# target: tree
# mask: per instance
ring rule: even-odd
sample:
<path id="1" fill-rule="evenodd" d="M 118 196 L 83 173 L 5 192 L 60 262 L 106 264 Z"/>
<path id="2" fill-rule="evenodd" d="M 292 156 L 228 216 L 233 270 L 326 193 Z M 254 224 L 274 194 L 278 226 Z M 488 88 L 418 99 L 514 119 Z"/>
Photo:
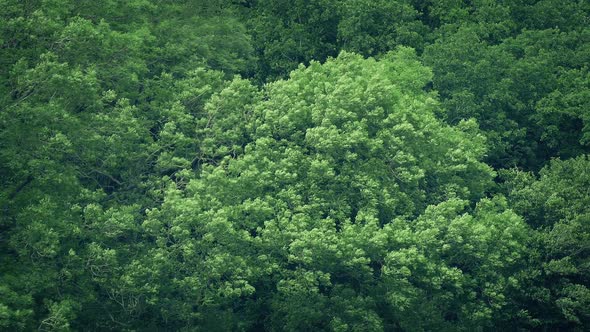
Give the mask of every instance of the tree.
<path id="1" fill-rule="evenodd" d="M 584 79 L 585 67 L 583 60 L 587 55 L 585 43 L 575 42 L 586 38 L 586 30 L 563 32 L 558 30 L 526 31 L 514 37 L 504 39 L 499 45 L 493 45 L 486 41 L 475 25 L 466 24 L 426 48 L 424 55 L 425 62 L 432 67 L 435 75 L 434 88 L 440 92 L 443 104 L 447 110 L 446 120 L 451 123 L 467 118 L 475 118 L 486 134 L 491 148 L 487 161 L 496 168 L 518 166 L 536 170 L 541 168 L 544 160 L 554 156 L 568 157 L 587 152 L 587 146 L 583 138 L 585 119 L 578 109 L 586 104 Z"/>
<path id="2" fill-rule="evenodd" d="M 515 211 L 524 216 L 525 220 L 536 229 L 534 237 L 535 241 L 530 254 L 532 261 L 525 279 L 530 284 L 522 298 L 521 306 L 534 318 L 537 325 L 546 328 L 569 329 L 583 328 L 589 323 L 590 313 L 587 308 L 590 298 L 588 271 L 589 266 L 588 251 L 590 241 L 589 216 L 588 173 L 590 162 L 587 156 L 582 156 L 566 160 L 554 160 L 541 170 L 538 180 L 534 175 L 520 172 L 512 172 L 508 185 L 511 205 Z"/>
<path id="3" fill-rule="evenodd" d="M 249 6 L 244 13 L 247 20 L 248 29 L 251 34 L 258 59 L 256 71 L 258 80 L 263 82 L 285 77 L 301 63 L 308 63 L 312 60 L 322 61 L 328 57 L 336 55 L 337 29 L 338 20 L 336 4 L 335 0 L 298 0 L 294 1 L 278 0 L 271 1 L 248 1 Z"/>
<path id="4" fill-rule="evenodd" d="M 375 1 L 354 0 L 350 1 L 342 1 L 338 7 L 340 18 L 338 25 L 338 44 L 340 49 L 355 52 L 369 56 L 374 56 L 386 53 L 400 45 L 407 46 L 422 50 L 429 32 L 426 26 L 418 20 L 418 13 L 408 1 Z"/>
<path id="5" fill-rule="evenodd" d="M 225 154 L 217 164 L 204 165 L 200 173 L 181 188 L 171 183 L 161 208 L 150 210 L 143 226 L 157 244 L 161 260 L 142 259 L 131 271 L 167 271 L 143 277 L 155 280 L 172 279 L 188 291 L 178 293 L 176 288 L 160 288 L 153 310 L 173 306 L 178 323 L 205 325 L 221 317 L 228 328 L 283 330 L 318 329 L 351 330 L 409 327 L 408 313 L 425 305 L 424 327 L 465 327 L 489 324 L 505 305 L 505 297 L 522 254 L 525 226 L 518 217 L 506 209 L 505 201 L 483 201 L 471 217 L 466 199 L 476 200 L 484 195 L 494 174 L 489 167 L 479 161 L 485 153 L 483 138 L 471 121 L 453 128 L 440 122 L 434 115 L 437 104 L 434 95 L 421 90 L 432 76 L 411 49 L 401 48 L 378 62 L 345 52 L 322 65 L 316 62 L 291 73 L 290 79 L 267 85 L 260 96 L 238 81 L 222 92 L 211 101 L 220 115 L 235 108 L 233 101 L 253 104 L 249 125 L 240 127 L 241 117 L 227 117 L 219 124 L 229 128 L 245 128 L 217 141 L 236 147 L 248 141 L 239 154 Z M 501 243 L 495 236 L 499 231 L 507 235 Z M 420 295 L 433 294 L 429 303 Z M 184 303 L 194 303 L 192 311 Z M 218 118 L 212 118 L 213 129 Z"/>

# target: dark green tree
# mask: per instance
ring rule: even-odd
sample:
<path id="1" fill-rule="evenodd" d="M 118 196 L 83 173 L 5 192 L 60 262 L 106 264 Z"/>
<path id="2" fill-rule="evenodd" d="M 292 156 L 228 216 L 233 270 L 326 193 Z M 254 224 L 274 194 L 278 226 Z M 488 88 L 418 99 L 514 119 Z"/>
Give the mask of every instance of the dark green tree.
<path id="1" fill-rule="evenodd" d="M 590 195 L 588 191 L 590 180 L 590 159 L 585 155 L 566 160 L 554 160 L 541 170 L 539 178 L 529 173 L 515 172 L 508 173 L 510 180 L 507 186 L 510 190 L 509 199 L 514 210 L 523 216 L 528 223 L 535 228 L 533 245 L 529 254 L 532 261 L 525 277 L 528 284 L 522 296 L 520 305 L 533 319 L 533 325 L 541 328 L 582 330 L 589 325 L 590 283 L 589 276 L 590 225 L 589 220 Z"/>

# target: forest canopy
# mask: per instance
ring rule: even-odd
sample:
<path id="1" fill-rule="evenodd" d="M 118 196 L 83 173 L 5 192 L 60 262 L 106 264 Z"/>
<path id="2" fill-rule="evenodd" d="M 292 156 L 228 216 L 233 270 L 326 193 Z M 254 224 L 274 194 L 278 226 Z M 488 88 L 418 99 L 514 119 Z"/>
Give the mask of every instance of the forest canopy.
<path id="1" fill-rule="evenodd" d="M 497 330 L 580 331 L 590 330 L 590 3 L 583 0 L 453 0 L 304 0 L 174 1 L 0 0 L 0 235 L 0 331 L 493 331 Z"/>

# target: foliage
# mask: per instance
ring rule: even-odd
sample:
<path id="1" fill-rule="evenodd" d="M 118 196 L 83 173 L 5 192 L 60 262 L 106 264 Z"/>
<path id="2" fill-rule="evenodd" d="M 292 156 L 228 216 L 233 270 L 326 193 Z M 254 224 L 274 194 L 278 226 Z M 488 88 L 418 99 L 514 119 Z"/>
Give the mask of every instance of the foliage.
<path id="1" fill-rule="evenodd" d="M 590 241 L 589 214 L 590 210 L 589 179 L 590 160 L 586 154 L 575 158 L 562 161 L 556 159 L 542 169 L 538 179 L 531 174 L 511 172 L 507 185 L 514 210 L 524 216 L 528 223 L 536 227 L 535 240 L 534 264 L 530 268 L 529 277 L 532 284 L 530 291 L 526 293 L 529 307 L 542 323 L 560 329 L 582 328 L 589 324 L 590 314 L 588 307 L 590 296 L 588 275 L 590 264 L 588 253 Z M 538 298 L 542 293 L 544 298 Z"/>
<path id="2" fill-rule="evenodd" d="M 590 325 L 590 209 L 590 114 L 588 1 L 521 0 L 390 0 L 297 0 L 175 1 L 0 0 L 0 181 L 0 331 L 107 331 L 180 330 L 297 331 L 301 330 L 380 331 L 588 330 Z"/>

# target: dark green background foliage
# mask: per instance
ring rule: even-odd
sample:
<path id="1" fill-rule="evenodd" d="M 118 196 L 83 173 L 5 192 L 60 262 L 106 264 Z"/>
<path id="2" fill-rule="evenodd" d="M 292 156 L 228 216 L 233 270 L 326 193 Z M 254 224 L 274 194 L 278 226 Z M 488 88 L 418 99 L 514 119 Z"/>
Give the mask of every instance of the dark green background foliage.
<path id="1" fill-rule="evenodd" d="M 582 331 L 590 329 L 590 5 L 589 1 L 524 0 L 296 0 L 174 1 L 0 0 L 0 293 L 0 331 L 493 331 L 497 330 Z"/>

